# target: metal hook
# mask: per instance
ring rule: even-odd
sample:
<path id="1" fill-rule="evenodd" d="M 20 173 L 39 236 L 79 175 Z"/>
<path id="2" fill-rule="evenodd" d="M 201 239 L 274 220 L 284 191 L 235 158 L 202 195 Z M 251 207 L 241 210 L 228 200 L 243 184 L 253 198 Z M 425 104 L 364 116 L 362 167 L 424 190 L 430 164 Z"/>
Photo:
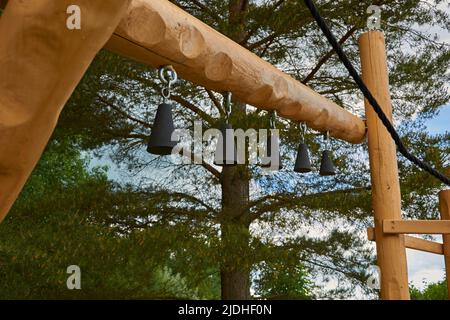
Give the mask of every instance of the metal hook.
<path id="1" fill-rule="evenodd" d="M 329 131 L 327 131 L 324 136 L 324 139 L 326 143 L 325 146 L 326 149 L 324 150 L 330 150 L 331 141 Z"/>
<path id="2" fill-rule="evenodd" d="M 226 120 L 228 124 L 231 114 L 232 110 L 231 103 L 232 98 L 232 94 L 231 92 L 227 92 L 223 94 L 224 98 L 224 107 L 226 115 Z"/>
<path id="3" fill-rule="evenodd" d="M 166 100 L 170 98 L 172 85 L 175 84 L 178 79 L 178 75 L 174 69 L 171 65 L 167 65 L 159 68 L 159 77 L 162 83 L 166 84 L 166 87 L 161 90 L 161 94 L 163 97 L 165 103 L 167 101 Z"/>
<path id="4" fill-rule="evenodd" d="M 271 114 L 269 122 L 270 124 L 271 129 L 276 129 L 276 115 L 275 111 L 272 111 Z"/>
<path id="5" fill-rule="evenodd" d="M 306 123 L 302 122 L 303 123 L 299 123 L 299 127 L 301 138 L 302 143 L 305 143 L 305 138 L 307 131 L 307 127 Z"/>

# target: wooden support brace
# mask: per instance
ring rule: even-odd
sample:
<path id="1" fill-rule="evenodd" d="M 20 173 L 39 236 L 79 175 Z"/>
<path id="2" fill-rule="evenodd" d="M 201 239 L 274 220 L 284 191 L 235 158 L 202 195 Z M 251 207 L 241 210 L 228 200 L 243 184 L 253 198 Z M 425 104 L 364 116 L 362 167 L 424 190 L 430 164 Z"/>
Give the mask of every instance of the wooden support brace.
<path id="1" fill-rule="evenodd" d="M 445 221 L 450 221 L 450 190 L 444 190 L 439 193 L 439 204 L 441 219 Z M 444 234 L 443 236 L 444 258 L 445 259 L 446 275 L 448 292 L 449 296 L 448 297 L 450 301 L 450 234 Z"/>
<path id="2" fill-rule="evenodd" d="M 415 237 L 409 236 L 405 236 L 405 247 L 407 248 L 421 251 L 431 253 L 443 255 L 444 253 L 443 244 Z M 371 241 L 375 241 L 375 232 L 374 228 L 370 228 L 367 230 L 368 240 Z"/>
<path id="3" fill-rule="evenodd" d="M 436 220 L 417 220 L 413 221 L 411 220 L 383 220 L 383 232 L 387 234 L 450 234 L 450 221 Z"/>
<path id="4" fill-rule="evenodd" d="M 366 130 L 364 121 L 288 75 L 189 14 L 167 0 L 132 0 L 126 17 L 121 23 L 105 48 L 154 67 L 170 64 L 174 67 L 181 77 L 194 83 L 219 92 L 231 91 L 239 101 L 267 110 L 276 110 L 280 116 L 297 121 L 306 122 L 309 127 L 324 132 L 329 131 L 331 136 L 353 143 L 361 143 L 365 138 Z"/>

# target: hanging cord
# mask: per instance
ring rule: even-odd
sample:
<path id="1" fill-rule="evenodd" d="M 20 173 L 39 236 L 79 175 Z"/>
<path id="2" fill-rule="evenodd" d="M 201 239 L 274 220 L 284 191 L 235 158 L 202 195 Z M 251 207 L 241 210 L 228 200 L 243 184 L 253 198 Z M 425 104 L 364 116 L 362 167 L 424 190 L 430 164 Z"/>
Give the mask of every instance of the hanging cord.
<path id="1" fill-rule="evenodd" d="M 442 174 L 425 162 L 421 160 L 409 152 L 401 140 L 400 137 L 376 100 L 344 52 L 342 48 L 315 6 L 312 0 L 304 0 L 311 13 L 314 18 L 336 53 L 338 54 L 340 60 L 345 66 L 363 94 L 368 101 L 391 136 L 398 148 L 398 151 L 406 158 L 414 164 L 432 175 L 450 187 L 450 178 Z"/>

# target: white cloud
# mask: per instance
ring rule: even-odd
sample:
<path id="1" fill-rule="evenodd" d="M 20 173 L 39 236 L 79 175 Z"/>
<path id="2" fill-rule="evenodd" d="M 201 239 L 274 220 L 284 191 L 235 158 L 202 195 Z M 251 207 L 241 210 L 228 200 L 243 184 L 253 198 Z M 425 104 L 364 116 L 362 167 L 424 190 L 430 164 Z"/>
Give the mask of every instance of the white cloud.
<path id="1" fill-rule="evenodd" d="M 427 284 L 438 282 L 444 279 L 445 275 L 445 269 L 444 260 L 443 256 L 429 253 L 422 252 L 414 250 L 407 249 L 408 267 L 409 278 L 409 282 L 419 289 L 423 289 Z"/>

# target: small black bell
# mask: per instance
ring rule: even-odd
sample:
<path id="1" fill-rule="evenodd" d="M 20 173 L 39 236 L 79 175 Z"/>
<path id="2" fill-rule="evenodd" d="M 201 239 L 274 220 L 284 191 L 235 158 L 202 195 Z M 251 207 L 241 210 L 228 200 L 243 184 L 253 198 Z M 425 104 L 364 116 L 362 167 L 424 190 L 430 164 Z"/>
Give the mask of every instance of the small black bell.
<path id="1" fill-rule="evenodd" d="M 237 164 L 237 154 L 233 128 L 230 123 L 223 123 L 220 130 L 221 136 L 218 140 L 215 153 L 214 164 L 218 166 L 233 166 Z"/>
<path id="2" fill-rule="evenodd" d="M 327 150 L 324 150 L 322 154 L 322 158 L 321 162 L 320 173 L 321 176 L 332 176 L 336 174 L 336 170 L 334 165 L 332 161 L 332 156 L 331 151 Z"/>
<path id="3" fill-rule="evenodd" d="M 267 137 L 267 146 L 266 144 L 267 152 L 266 159 L 263 159 L 261 165 L 262 168 L 271 168 L 274 170 L 281 170 L 283 167 L 282 163 L 278 136 L 276 135 L 269 134 Z M 274 144 L 274 152 L 278 152 L 278 159 L 274 161 L 276 161 L 276 163 L 272 164 L 272 159 L 271 161 L 272 153 L 272 141 Z"/>
<path id="4" fill-rule="evenodd" d="M 311 161 L 310 160 L 309 151 L 307 146 L 305 143 L 301 143 L 298 149 L 298 151 L 296 161 L 294 168 L 294 171 L 300 173 L 307 173 L 312 171 Z"/>
<path id="5" fill-rule="evenodd" d="M 172 105 L 165 103 L 159 105 L 157 111 L 155 119 L 153 125 L 149 143 L 148 144 L 147 151 L 152 154 L 159 155 L 170 155 L 173 149 L 177 144 L 177 142 L 171 140 L 174 130 L 174 126 L 172 112 Z"/>

